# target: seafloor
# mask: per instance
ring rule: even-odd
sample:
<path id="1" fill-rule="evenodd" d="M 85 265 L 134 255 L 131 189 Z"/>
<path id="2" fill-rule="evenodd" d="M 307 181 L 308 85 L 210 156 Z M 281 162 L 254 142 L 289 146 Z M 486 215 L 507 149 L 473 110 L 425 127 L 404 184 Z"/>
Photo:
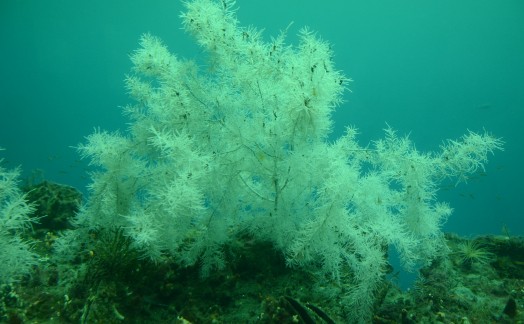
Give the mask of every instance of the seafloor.
<path id="1" fill-rule="evenodd" d="M 31 274 L 14 283 L 0 286 L 0 322 L 7 323 L 347 323 L 342 319 L 348 315 L 336 293 L 345 290 L 333 283 L 320 284 L 315 274 L 299 269 L 287 268 L 283 259 L 270 245 L 252 241 L 247 237 L 240 238 L 227 248 L 228 267 L 205 278 L 200 277 L 198 266 L 182 268 L 173 262 L 158 264 L 142 259 L 119 228 L 92 234 L 93 247 L 88 249 L 68 264 L 60 264 L 52 256 L 53 242 L 60 230 L 70 227 L 68 222 L 78 207 L 82 196 L 73 188 L 44 182 L 27 188 L 30 198 L 37 206 L 36 216 L 45 215 L 26 239 L 36 240 L 34 248 L 40 255 L 40 262 Z M 402 291 L 398 287 L 396 269 L 392 269 L 377 292 L 371 323 L 524 323 L 524 238 L 510 236 L 509 231 L 500 236 L 464 237 L 451 234 L 446 235 L 449 253 L 419 271 L 419 277 L 410 290 Z"/>

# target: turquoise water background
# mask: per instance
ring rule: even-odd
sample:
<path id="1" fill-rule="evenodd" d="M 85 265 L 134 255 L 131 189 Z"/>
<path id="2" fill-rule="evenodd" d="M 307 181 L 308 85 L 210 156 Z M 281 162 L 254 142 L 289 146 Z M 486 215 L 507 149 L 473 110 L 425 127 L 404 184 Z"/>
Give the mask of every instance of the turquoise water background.
<path id="1" fill-rule="evenodd" d="M 355 125 L 361 130 L 360 141 L 362 145 L 381 136 L 387 122 L 401 134 L 409 134 L 420 151 L 436 150 L 445 138 L 458 138 L 468 130 L 481 132 L 485 129 L 505 140 L 505 150 L 492 157 L 485 171 L 477 174 L 465 185 L 444 184 L 439 192 L 439 199 L 449 202 L 455 210 L 444 229 L 466 235 L 489 233 L 500 234 L 504 226 L 513 235 L 524 235 L 524 221 L 521 203 L 524 198 L 523 144 L 524 132 L 524 0 L 441 0 L 437 1 L 401 0 L 329 0 L 321 1 L 293 0 L 238 0 L 237 4 L 240 23 L 264 28 L 264 37 L 275 36 L 293 22 L 289 30 L 289 42 L 296 42 L 295 35 L 302 26 L 308 26 L 333 45 L 336 66 L 353 79 L 343 105 L 336 111 L 333 139 L 340 135 L 345 125 Z M 81 1 L 59 0 L 1 0 L 0 9 L 0 146 L 6 149 L 1 155 L 9 167 L 21 166 L 25 178 L 40 177 L 84 190 L 89 181 L 87 161 L 81 161 L 74 148 L 96 127 L 110 131 L 127 128 L 120 107 L 132 102 L 126 94 L 123 81 L 131 66 L 128 56 L 137 47 L 140 34 L 149 32 L 162 38 L 172 52 L 185 58 L 202 57 L 201 51 L 183 31 L 178 16 L 183 7 L 178 0 L 101 0 Z"/>

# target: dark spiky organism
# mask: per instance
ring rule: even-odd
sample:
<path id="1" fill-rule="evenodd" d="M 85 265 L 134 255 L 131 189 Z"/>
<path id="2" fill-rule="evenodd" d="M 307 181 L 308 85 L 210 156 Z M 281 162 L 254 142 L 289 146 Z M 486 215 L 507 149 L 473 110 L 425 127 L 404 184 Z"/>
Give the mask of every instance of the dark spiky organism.
<path id="1" fill-rule="evenodd" d="M 134 277 L 137 275 L 144 260 L 141 260 L 139 250 L 133 246 L 132 241 L 128 236 L 125 236 L 122 227 L 101 230 L 93 234 L 95 241 L 93 248 L 88 251 L 90 258 L 86 275 L 86 280 L 95 285 L 104 281 L 117 281 L 132 282 Z"/>

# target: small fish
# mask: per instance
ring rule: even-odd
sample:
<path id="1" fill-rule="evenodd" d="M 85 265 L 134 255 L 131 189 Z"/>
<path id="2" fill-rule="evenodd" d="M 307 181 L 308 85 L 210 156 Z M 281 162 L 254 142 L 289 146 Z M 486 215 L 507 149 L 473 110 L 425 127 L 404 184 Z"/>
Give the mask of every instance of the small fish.
<path id="1" fill-rule="evenodd" d="M 486 104 L 482 104 L 476 107 L 477 110 L 490 110 L 492 107 L 493 106 L 489 103 L 484 103 Z"/>

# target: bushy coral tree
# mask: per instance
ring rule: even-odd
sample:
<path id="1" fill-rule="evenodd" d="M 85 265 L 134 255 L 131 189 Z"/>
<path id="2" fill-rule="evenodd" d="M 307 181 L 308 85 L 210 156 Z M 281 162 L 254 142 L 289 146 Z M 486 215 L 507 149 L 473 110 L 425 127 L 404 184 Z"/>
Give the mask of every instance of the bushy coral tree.
<path id="1" fill-rule="evenodd" d="M 3 159 L 0 159 L 0 283 L 9 283 L 19 279 L 21 275 L 27 274 L 36 263 L 36 254 L 31 251 L 31 246 L 29 242 L 22 237 L 23 232 L 31 228 L 31 223 L 36 220 L 30 217 L 34 209 L 27 201 L 25 196 L 18 187 L 18 178 L 20 173 L 18 169 L 8 170 L 1 165 Z"/>
<path id="2" fill-rule="evenodd" d="M 298 47 L 285 45 L 283 34 L 266 43 L 256 29 L 239 27 L 232 8 L 233 1 L 194 0 L 186 3 L 186 10 L 182 15 L 184 29 L 192 35 L 209 56 L 208 65 L 201 68 L 195 62 L 176 58 L 157 37 L 146 34 L 140 40 L 141 47 L 132 55 L 133 73 L 126 79 L 128 91 L 137 103 L 124 109 L 130 120 L 130 129 L 125 133 L 94 132 L 78 150 L 100 169 L 93 176 L 89 201 L 76 218 L 77 230 L 63 238 L 79 238 L 79 231 L 119 225 L 149 257 L 159 260 L 167 253 L 181 264 L 191 265 L 200 260 L 203 274 L 225 265 L 223 247 L 240 235 L 247 234 L 257 240 L 269 242 L 284 255 L 289 265 L 314 270 L 349 287 L 341 297 L 348 310 L 347 317 L 364 321 L 369 316 L 374 294 L 386 270 L 386 251 L 389 245 L 396 248 L 407 266 L 433 259 L 445 246 L 439 227 L 452 211 L 449 206 L 436 200 L 436 185 L 445 177 L 462 178 L 482 167 L 489 153 L 500 147 L 500 141 L 488 134 L 469 133 L 459 140 L 445 142 L 437 153 L 418 152 L 407 137 L 399 137 L 389 127 L 384 138 L 362 148 L 356 141 L 357 129 L 348 127 L 344 135 L 331 143 L 328 139 L 332 126 L 332 115 L 349 81 L 334 67 L 330 45 L 305 28 L 300 31 Z"/>

